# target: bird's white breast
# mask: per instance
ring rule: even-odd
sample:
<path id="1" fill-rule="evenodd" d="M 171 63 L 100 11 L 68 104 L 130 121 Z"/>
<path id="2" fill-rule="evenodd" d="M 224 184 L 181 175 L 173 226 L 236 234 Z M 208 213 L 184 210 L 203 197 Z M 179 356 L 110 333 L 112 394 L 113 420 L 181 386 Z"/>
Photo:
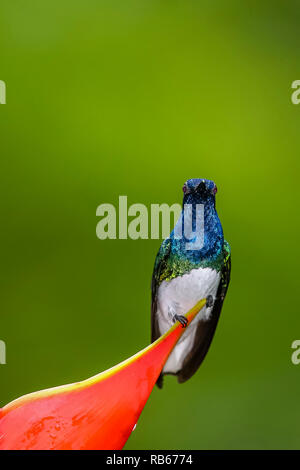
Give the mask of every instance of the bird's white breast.
<path id="1" fill-rule="evenodd" d="M 170 309 L 175 310 L 177 314 L 184 315 L 200 300 L 211 294 L 215 299 L 220 279 L 220 273 L 213 269 L 209 268 L 199 268 L 193 270 L 186 274 L 177 277 L 169 281 L 163 281 L 159 287 L 158 291 L 157 314 L 159 329 L 161 334 L 165 333 L 172 325 L 173 323 L 169 313 Z M 191 325 L 189 325 L 169 357 L 167 362 L 164 367 L 163 372 L 175 373 L 180 370 L 184 359 L 191 349 L 193 345 L 197 325 L 199 321 L 208 321 L 210 317 L 213 307 L 204 307 L 198 315 Z"/>

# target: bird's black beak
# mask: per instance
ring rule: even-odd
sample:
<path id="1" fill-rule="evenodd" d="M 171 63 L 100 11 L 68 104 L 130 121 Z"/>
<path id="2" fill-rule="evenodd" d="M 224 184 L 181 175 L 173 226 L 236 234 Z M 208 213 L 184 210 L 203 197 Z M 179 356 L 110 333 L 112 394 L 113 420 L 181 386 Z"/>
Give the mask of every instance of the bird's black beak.
<path id="1" fill-rule="evenodd" d="M 205 184 L 202 180 L 202 183 L 201 181 L 197 187 L 197 192 L 199 192 L 199 193 L 204 195 L 207 191 L 207 189 Z"/>

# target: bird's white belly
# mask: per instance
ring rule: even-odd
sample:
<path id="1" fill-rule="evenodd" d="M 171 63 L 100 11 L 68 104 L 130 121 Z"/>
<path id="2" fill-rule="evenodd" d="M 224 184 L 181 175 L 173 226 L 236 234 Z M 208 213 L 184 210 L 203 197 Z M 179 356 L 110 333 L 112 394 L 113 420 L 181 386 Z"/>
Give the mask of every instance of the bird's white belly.
<path id="1" fill-rule="evenodd" d="M 157 315 L 160 333 L 163 334 L 174 324 L 169 314 L 170 309 L 181 315 L 185 314 L 200 300 L 210 295 L 215 299 L 220 279 L 220 273 L 210 268 L 199 268 L 193 270 L 186 274 L 175 278 L 170 281 L 163 281 L 160 286 L 158 292 Z M 180 370 L 185 357 L 189 352 L 193 345 L 197 325 L 199 321 L 208 321 L 210 317 L 213 307 L 204 307 L 190 326 L 189 324 L 186 330 L 181 337 L 178 343 L 170 355 L 163 369 L 163 373 L 175 373 Z"/>

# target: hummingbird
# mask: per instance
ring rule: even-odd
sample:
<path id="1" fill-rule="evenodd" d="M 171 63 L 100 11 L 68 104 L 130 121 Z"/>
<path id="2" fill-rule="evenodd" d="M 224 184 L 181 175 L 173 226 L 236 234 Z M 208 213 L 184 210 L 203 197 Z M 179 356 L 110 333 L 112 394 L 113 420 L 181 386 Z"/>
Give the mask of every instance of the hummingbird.
<path id="1" fill-rule="evenodd" d="M 211 180 L 194 178 L 187 180 L 183 186 L 183 205 L 181 214 L 171 234 L 162 242 L 155 261 L 151 287 L 152 295 L 151 320 L 152 342 L 166 332 L 178 320 L 186 330 L 169 356 L 157 381 L 159 389 L 163 384 L 163 375 L 168 374 L 176 375 L 179 383 L 185 382 L 196 372 L 206 355 L 212 340 L 222 308 L 230 280 L 231 262 L 231 251 L 228 242 L 224 239 L 222 226 L 216 210 L 215 200 L 217 191 L 217 185 Z M 187 325 L 187 320 L 184 314 L 203 298 L 206 298 L 206 304 L 199 313 L 191 325 Z"/>

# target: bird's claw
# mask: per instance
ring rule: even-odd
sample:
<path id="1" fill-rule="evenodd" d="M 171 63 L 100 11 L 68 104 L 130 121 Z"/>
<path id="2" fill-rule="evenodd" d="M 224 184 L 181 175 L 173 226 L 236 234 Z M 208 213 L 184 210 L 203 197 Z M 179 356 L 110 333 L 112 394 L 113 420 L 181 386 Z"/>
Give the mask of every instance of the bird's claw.
<path id="1" fill-rule="evenodd" d="M 214 303 L 213 297 L 212 295 L 208 295 L 206 299 L 206 307 L 212 307 Z"/>
<path id="2" fill-rule="evenodd" d="M 174 320 L 179 321 L 182 327 L 182 328 L 186 328 L 188 323 L 188 322 L 187 318 L 183 315 L 181 315 L 175 314 L 174 316 Z"/>

